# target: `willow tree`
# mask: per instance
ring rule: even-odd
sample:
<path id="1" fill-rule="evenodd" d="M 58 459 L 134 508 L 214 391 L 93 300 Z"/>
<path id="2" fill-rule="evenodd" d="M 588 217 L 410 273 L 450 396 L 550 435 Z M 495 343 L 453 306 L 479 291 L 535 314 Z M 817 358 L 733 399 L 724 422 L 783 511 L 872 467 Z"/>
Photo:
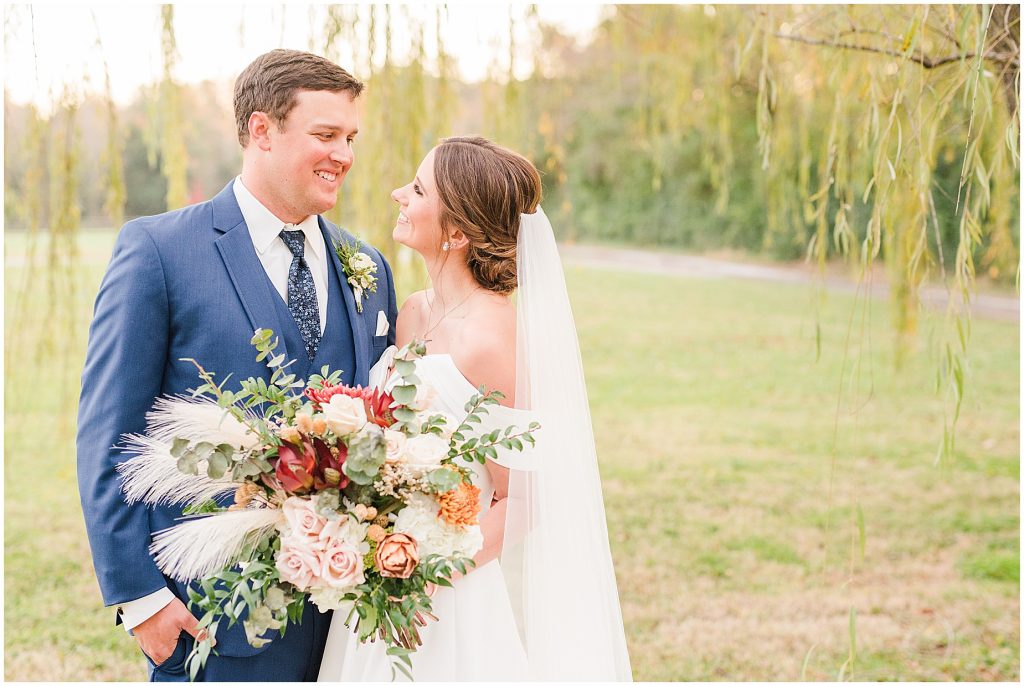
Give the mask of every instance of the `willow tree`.
<path id="1" fill-rule="evenodd" d="M 96 45 L 103 59 L 104 81 L 104 97 L 106 108 L 107 144 L 102 156 L 102 161 L 106 169 L 106 193 L 104 201 L 104 209 L 113 227 L 119 227 L 123 222 L 127 194 L 124 176 L 123 149 L 122 133 L 116 104 L 113 98 L 110 76 L 109 66 L 104 53 L 98 24 L 93 14 L 93 22 L 97 32 Z"/>
<path id="2" fill-rule="evenodd" d="M 178 57 L 174 26 L 174 6 L 170 4 L 160 5 L 161 19 L 161 43 L 163 62 L 163 71 L 156 98 L 150 100 L 153 106 L 149 112 L 155 138 L 150 138 L 152 154 L 158 154 L 162 171 L 167 181 L 167 210 L 179 208 L 187 204 L 187 177 L 188 157 L 185 143 L 180 88 L 174 77 L 174 70 Z"/>
<path id="3" fill-rule="evenodd" d="M 324 54 L 337 59 L 336 41 L 346 41 L 354 54 L 354 64 L 346 66 L 368 87 L 361 98 L 360 133 L 356 142 L 356 161 L 354 169 L 339 192 L 339 203 L 329 216 L 379 248 L 395 269 L 399 290 L 403 293 L 424 287 L 425 275 L 419 263 L 407 250 L 395 245 L 390 236 L 399 210 L 390 196 L 391 190 L 408 182 L 426 153 L 447 131 L 454 108 L 451 84 L 452 61 L 444 49 L 443 28 L 446 18 L 444 8 L 437 8 L 432 16 L 415 16 L 407 6 L 329 6 Z M 406 51 L 396 55 L 394 36 L 397 30 L 411 37 Z M 427 44 L 431 28 L 434 33 L 435 51 L 428 57 Z"/>
<path id="4" fill-rule="evenodd" d="M 965 363 L 970 337 L 970 302 L 978 263 L 993 276 L 1014 278 L 1019 250 L 1013 202 L 1018 193 L 1019 10 L 1014 6 L 949 6 L 694 6 L 618 6 L 580 56 L 563 50 L 564 77 L 575 93 L 562 107 L 573 112 L 559 123 L 564 139 L 575 136 L 575 168 L 565 184 L 569 193 L 586 199 L 575 207 L 574 218 L 597 236 L 658 243 L 675 241 L 689 202 L 702 202 L 700 182 L 707 179 L 717 214 L 732 216 L 735 207 L 764 208 L 759 216 L 749 211 L 732 222 L 753 239 L 746 247 L 772 249 L 802 246 L 808 258 L 823 267 L 835 255 L 851 261 L 867 291 L 876 261 L 887 271 L 894 306 L 897 365 L 915 341 L 920 288 L 930 278 L 951 286 L 939 381 L 950 401 L 940 454 L 949 454 L 964 389 Z M 686 166 L 692 147 L 699 147 L 701 170 Z M 582 110 L 588 126 L 577 126 Z"/>
<path id="5" fill-rule="evenodd" d="M 1017 269 L 1018 249 L 1013 236 L 1011 201 L 1018 195 L 1019 119 L 1017 89 L 1019 78 L 1019 9 L 1015 6 L 952 6 L 806 7 L 764 10 L 757 14 L 748 44 L 757 56 L 747 67 L 758 72 L 758 132 L 771 185 L 803 200 L 804 218 L 813 228 L 807 256 L 823 265 L 831 252 L 854 256 L 866 278 L 876 257 L 884 260 L 893 300 L 899 364 L 918 325 L 919 291 L 931 272 L 943 283 L 951 282 L 945 339 L 942 343 L 940 383 L 950 400 L 940 455 L 950 455 L 964 390 L 965 363 L 970 337 L 970 298 L 975 288 L 976 256 L 995 274 Z M 958 160 L 959 171 L 952 211 L 958 228 L 955 254 L 943 255 L 935 169 L 946 156 Z M 804 136 L 810 129 L 808 99 L 828 95 L 826 134 L 815 148 L 805 137 L 798 146 L 773 145 L 780 123 L 798 121 Z M 817 167 L 811 179 L 798 173 L 803 162 L 794 151 L 810 150 Z M 863 207 L 859 224 L 851 220 L 856 205 Z M 805 177 L 808 188 L 796 186 Z"/>

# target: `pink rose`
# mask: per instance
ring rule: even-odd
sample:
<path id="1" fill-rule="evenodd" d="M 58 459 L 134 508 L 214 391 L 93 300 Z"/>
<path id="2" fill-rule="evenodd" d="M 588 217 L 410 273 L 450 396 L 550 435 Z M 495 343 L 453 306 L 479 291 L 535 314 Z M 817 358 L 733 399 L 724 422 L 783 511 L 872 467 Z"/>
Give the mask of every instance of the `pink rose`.
<path id="1" fill-rule="evenodd" d="M 322 565 L 316 550 L 311 545 L 310 539 L 296 536 L 286 536 L 281 539 L 281 548 L 278 552 L 276 560 L 276 567 L 280 574 L 281 580 L 292 584 L 300 590 L 307 590 L 316 580 Z"/>
<path id="2" fill-rule="evenodd" d="M 290 497 L 283 503 L 282 510 L 289 528 L 292 535 L 317 538 L 328 520 L 317 513 L 311 500 L 295 497 Z"/>
<path id="3" fill-rule="evenodd" d="M 328 544 L 321 556 L 322 564 L 320 575 L 322 582 L 331 587 L 339 589 L 353 587 L 364 582 L 365 578 L 363 572 L 363 557 L 350 543 L 336 540 Z"/>

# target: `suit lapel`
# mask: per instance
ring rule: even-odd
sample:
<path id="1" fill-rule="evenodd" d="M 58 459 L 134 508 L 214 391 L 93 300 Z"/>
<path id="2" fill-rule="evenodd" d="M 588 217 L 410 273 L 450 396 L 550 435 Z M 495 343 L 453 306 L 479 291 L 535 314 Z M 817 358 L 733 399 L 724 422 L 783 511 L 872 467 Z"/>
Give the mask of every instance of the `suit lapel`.
<path id="1" fill-rule="evenodd" d="M 327 250 L 334 264 L 340 288 L 344 298 L 352 333 L 352 337 L 355 353 L 355 363 L 354 378 L 356 384 L 366 385 L 365 381 L 368 374 L 369 364 L 369 338 L 366 333 L 366 324 L 364 318 L 364 314 L 357 311 L 353 292 L 345 274 L 343 267 L 334 248 L 341 240 L 340 232 L 332 226 L 326 223 L 323 217 L 318 217 L 320 227 L 325 239 Z"/>
<path id="2" fill-rule="evenodd" d="M 223 234 L 214 241 L 253 329 L 264 328 L 272 329 L 279 342 L 276 352 L 285 354 L 285 360 L 289 359 L 282 324 L 277 314 L 273 299 L 275 295 L 253 245 L 250 235 L 234 195 L 231 183 L 213 199 L 214 228 Z"/>

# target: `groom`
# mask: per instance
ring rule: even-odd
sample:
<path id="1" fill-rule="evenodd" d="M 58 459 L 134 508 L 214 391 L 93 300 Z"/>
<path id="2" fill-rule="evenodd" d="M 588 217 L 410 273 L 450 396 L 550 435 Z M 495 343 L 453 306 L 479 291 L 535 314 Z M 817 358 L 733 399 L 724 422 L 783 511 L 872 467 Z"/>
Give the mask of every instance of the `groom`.
<path id="1" fill-rule="evenodd" d="M 248 376 L 270 378 L 270 372 L 249 342 L 256 328 L 271 328 L 280 341 L 277 351 L 296 361 L 288 370 L 303 378 L 327 365 L 342 372 L 343 383 L 367 385 L 369 368 L 393 340 L 397 306 L 390 268 L 380 254 L 368 245 L 360 248 L 376 262 L 376 293 L 363 292 L 358 303 L 333 245 L 354 239 L 318 215 L 335 206 L 338 190 L 354 159 L 352 144 L 358 129 L 357 99 L 364 85 L 334 63 L 313 54 L 277 49 L 255 59 L 235 83 L 234 110 L 243 157 L 242 172 L 212 200 L 158 216 L 135 219 L 121 229 L 97 297 L 82 380 L 77 439 L 79 489 L 97 576 L 105 605 L 117 608 L 117 621 L 132 633 L 149 662 L 150 680 L 188 680 L 183 666 L 198 633 L 196 619 L 187 608 L 187 586 L 162 575 L 147 550 L 153 533 L 174 525 L 182 508 L 128 505 L 122 497 L 116 465 L 128 457 L 115 447 L 125 433 L 144 433 L 146 413 L 159 395 L 183 394 L 202 384 L 193 365 L 180 358 L 195 358 L 221 382 L 231 373 L 230 388 Z M 215 650 L 198 679 L 213 681 L 315 681 L 331 616 L 307 604 L 303 619 L 263 649 L 249 646 L 242 626 L 219 626 Z"/>

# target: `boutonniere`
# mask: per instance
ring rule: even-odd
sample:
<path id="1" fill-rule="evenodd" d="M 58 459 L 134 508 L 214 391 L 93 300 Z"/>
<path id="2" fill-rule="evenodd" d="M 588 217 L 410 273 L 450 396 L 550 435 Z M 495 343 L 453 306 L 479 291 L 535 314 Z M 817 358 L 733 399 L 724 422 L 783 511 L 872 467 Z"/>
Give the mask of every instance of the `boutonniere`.
<path id="1" fill-rule="evenodd" d="M 377 279 L 373 275 L 377 270 L 377 265 L 369 255 L 359 251 L 360 241 L 351 244 L 343 240 L 334 246 L 347 280 L 353 289 L 357 311 L 361 314 L 363 310 L 361 301 L 364 292 L 375 293 L 377 288 Z"/>

